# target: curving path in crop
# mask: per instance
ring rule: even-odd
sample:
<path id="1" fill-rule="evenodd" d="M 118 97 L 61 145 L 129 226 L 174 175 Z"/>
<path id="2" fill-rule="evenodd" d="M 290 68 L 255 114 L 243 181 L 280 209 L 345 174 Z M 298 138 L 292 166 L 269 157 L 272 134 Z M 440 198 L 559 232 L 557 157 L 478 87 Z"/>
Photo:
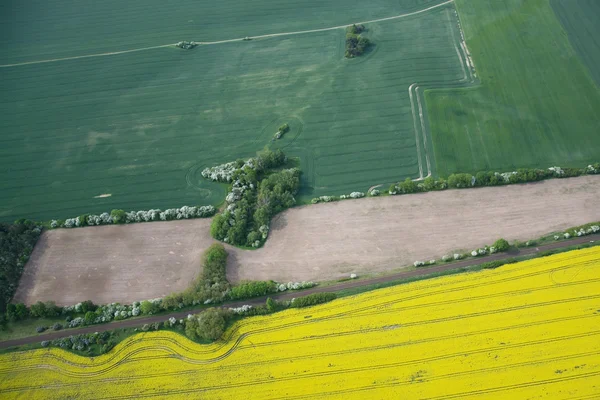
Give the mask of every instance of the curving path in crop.
<path id="1" fill-rule="evenodd" d="M 588 176 L 579 178 L 551 180 L 532 184 L 426 193 L 413 195 L 362 199 L 299 207 L 282 213 L 273 220 L 271 235 L 263 249 L 245 250 L 229 247 L 228 277 L 233 282 L 248 279 L 272 279 L 283 282 L 309 280 L 319 281 L 338 279 L 353 273 L 359 274 L 392 271 L 418 260 L 429 260 L 458 250 L 469 251 L 493 242 L 501 236 L 509 240 L 527 240 L 570 227 L 600 220 L 600 176 Z M 192 220 L 53 230 L 43 234 L 26 266 L 15 300 L 30 303 L 40 300 L 53 300 L 60 304 L 73 304 L 89 298 L 97 303 L 128 302 L 163 296 L 186 288 L 199 271 L 201 254 L 213 241 L 209 233 L 210 220 Z"/>

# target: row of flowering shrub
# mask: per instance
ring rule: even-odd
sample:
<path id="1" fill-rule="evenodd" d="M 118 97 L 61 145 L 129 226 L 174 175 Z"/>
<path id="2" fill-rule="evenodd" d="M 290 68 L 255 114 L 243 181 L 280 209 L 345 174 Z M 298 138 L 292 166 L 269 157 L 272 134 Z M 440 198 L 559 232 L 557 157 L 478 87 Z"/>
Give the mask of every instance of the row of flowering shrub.
<path id="1" fill-rule="evenodd" d="M 366 197 L 364 192 L 353 192 L 348 195 L 332 196 L 322 196 L 315 198 L 311 199 L 311 203 L 314 204 L 325 202 L 325 203 L 330 202 L 348 199 L 354 199 Z"/>
<path id="2" fill-rule="evenodd" d="M 388 194 L 393 195 L 409 194 L 414 193 L 443 190 L 455 188 L 464 188 L 488 186 L 495 186 L 531 182 L 553 178 L 561 178 L 600 174 L 600 163 L 591 164 L 584 168 L 571 168 L 551 167 L 547 169 L 519 169 L 515 171 L 501 173 L 495 172 L 480 172 L 474 175 L 470 174 L 460 173 L 450 175 L 447 179 L 441 178 L 435 179 L 430 176 L 420 181 L 415 181 L 408 178 L 402 182 L 392 184 L 388 190 Z M 333 196 L 322 196 L 311 199 L 312 204 L 331 202 L 346 199 L 366 197 L 363 192 L 354 192 L 349 195 Z M 370 190 L 367 195 L 373 197 L 379 196 L 382 192 L 375 187 Z"/>
<path id="3" fill-rule="evenodd" d="M 463 188 L 506 185 L 531 182 L 554 178 L 561 178 L 600 174 L 600 163 L 591 164 L 584 168 L 562 168 L 557 166 L 546 169 L 519 169 L 515 171 L 501 173 L 495 172 L 479 172 L 475 175 L 463 173 L 452 174 L 446 179 L 441 178 L 435 179 L 430 176 L 419 182 L 413 181 L 407 178 L 404 182 L 392 184 L 388 191 L 389 194 L 394 195 L 458 188 Z"/>
<path id="4" fill-rule="evenodd" d="M 507 240 L 501 238 L 496 241 L 492 246 L 485 246 L 481 248 L 476 249 L 468 253 L 457 253 L 444 255 L 441 259 L 444 262 L 448 262 L 452 261 L 461 260 L 465 258 L 470 256 L 475 257 L 483 256 L 489 254 L 493 254 L 499 252 L 504 252 L 508 250 L 510 246 Z M 429 261 L 416 261 L 412 264 L 416 267 L 422 267 L 436 264 L 436 260 L 431 260 Z"/>
<path id="5" fill-rule="evenodd" d="M 565 232 L 561 234 L 554 235 L 554 239 L 557 240 L 564 238 L 564 239 L 568 239 L 572 237 L 580 237 L 600 233 L 600 223 L 593 223 L 570 229 Z"/>
<path id="6" fill-rule="evenodd" d="M 216 211 L 215 206 L 210 205 L 206 206 L 184 206 L 180 208 L 170 209 L 165 210 L 155 209 L 144 211 L 132 211 L 126 212 L 122 210 L 112 210 L 110 214 L 106 212 L 98 215 L 90 214 L 86 214 L 73 218 L 69 218 L 65 220 L 52 220 L 50 223 L 50 228 L 70 228 L 86 226 L 92 226 L 116 224 L 158 221 L 166 221 L 180 219 L 203 218 L 210 217 L 214 215 Z"/>

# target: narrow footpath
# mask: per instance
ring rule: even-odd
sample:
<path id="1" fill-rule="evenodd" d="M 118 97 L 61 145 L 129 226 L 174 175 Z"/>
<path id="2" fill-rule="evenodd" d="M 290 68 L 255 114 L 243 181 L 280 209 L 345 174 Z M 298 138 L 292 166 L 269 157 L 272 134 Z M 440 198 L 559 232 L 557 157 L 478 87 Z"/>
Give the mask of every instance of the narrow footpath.
<path id="1" fill-rule="evenodd" d="M 328 292 L 335 292 L 348 289 L 363 287 L 417 277 L 424 277 L 447 271 L 474 266 L 487 262 L 532 255 L 541 252 L 573 246 L 595 241 L 600 238 L 600 233 L 568 240 L 552 243 L 536 247 L 521 249 L 508 253 L 501 253 L 430 267 L 425 267 L 414 270 L 385 275 L 373 278 L 351 280 L 328 286 L 317 286 L 310 289 L 286 292 L 235 302 L 229 302 L 215 307 L 239 307 L 243 305 L 263 305 L 268 297 L 282 301 L 315 293 Z M 70 329 L 0 342 L 0 349 L 30 344 L 46 340 L 54 340 L 73 335 L 107 331 L 116 329 L 136 327 L 140 327 L 145 324 L 165 321 L 172 317 L 179 319 L 186 318 L 193 310 L 182 311 L 140 318 L 117 321 L 106 324 L 95 325 L 74 329 Z"/>

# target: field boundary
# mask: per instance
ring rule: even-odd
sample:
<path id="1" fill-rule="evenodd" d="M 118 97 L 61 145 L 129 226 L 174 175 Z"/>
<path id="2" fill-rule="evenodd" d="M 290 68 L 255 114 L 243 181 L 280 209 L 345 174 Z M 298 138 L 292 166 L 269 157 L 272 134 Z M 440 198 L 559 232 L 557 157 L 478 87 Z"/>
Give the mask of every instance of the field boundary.
<path id="1" fill-rule="evenodd" d="M 536 256 L 545 251 L 565 249 L 575 246 L 594 242 L 600 238 L 600 234 L 591 235 L 529 248 L 521 249 L 508 253 L 498 253 L 477 258 L 454 262 L 437 266 L 418 269 L 370 278 L 347 281 L 330 285 L 319 286 L 309 289 L 254 298 L 247 300 L 224 303 L 216 307 L 230 308 L 239 307 L 246 305 L 263 305 L 268 297 L 281 301 L 316 293 L 335 292 L 388 283 L 391 284 L 402 279 L 434 277 L 438 274 L 454 270 L 474 268 L 484 263 L 495 261 L 502 261 L 517 257 Z M 0 342 L 0 349 L 6 349 L 19 346 L 38 343 L 43 340 L 52 340 L 67 337 L 72 335 L 108 331 L 116 329 L 136 327 L 157 322 L 162 322 L 171 317 L 178 319 L 185 318 L 194 311 L 192 310 L 182 311 L 135 319 L 129 319 L 102 325 L 92 325 L 77 329 L 54 332 L 41 335 L 9 340 Z"/>
<path id="2" fill-rule="evenodd" d="M 479 84 L 476 73 L 474 64 L 472 60 L 464 38 L 464 34 L 457 9 L 455 7 L 454 12 L 458 28 L 458 35 L 454 29 L 452 17 L 448 9 L 447 12 L 449 27 L 449 35 L 453 40 L 454 47 L 458 57 L 463 73 L 463 77 L 456 82 L 422 85 L 416 82 L 409 86 L 408 91 L 411 104 L 411 109 L 415 134 L 419 168 L 419 177 L 412 180 L 417 181 L 421 181 L 426 178 L 432 176 L 433 173 L 431 164 L 430 153 L 433 153 L 433 149 L 428 147 L 428 143 L 434 144 L 428 131 L 425 117 L 427 110 L 424 106 L 423 91 L 427 89 L 441 89 L 461 86 L 470 87 Z M 427 175 L 424 175 L 423 156 L 424 155 L 427 171 Z M 420 150 L 423 145 L 423 151 Z"/>
<path id="3" fill-rule="evenodd" d="M 323 32 L 341 29 L 345 28 L 354 24 L 366 24 L 382 22 L 399 19 L 421 14 L 431 10 L 439 8 L 454 2 L 454 0 L 448 0 L 436 5 L 428 7 L 424 9 L 416 11 L 383 18 L 360 22 L 356 22 L 338 26 L 309 30 L 269 34 L 252 36 L 208 42 L 196 41 L 198 45 L 212 45 L 238 42 L 250 39 L 263 39 L 277 37 Z M 167 44 L 140 48 L 120 51 L 93 54 L 52 59 L 40 60 L 9 64 L 1 64 L 0 68 L 5 68 L 56 62 L 74 60 L 87 58 L 109 56 L 156 49 L 174 46 L 176 43 Z"/>

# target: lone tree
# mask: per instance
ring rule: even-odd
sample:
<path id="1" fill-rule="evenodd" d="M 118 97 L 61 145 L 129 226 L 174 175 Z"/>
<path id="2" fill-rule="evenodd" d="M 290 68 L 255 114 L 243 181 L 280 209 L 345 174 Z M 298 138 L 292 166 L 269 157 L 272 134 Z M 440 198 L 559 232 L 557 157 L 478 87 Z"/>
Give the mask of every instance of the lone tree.
<path id="1" fill-rule="evenodd" d="M 509 241 L 504 240 L 506 239 L 500 238 L 493 244 L 493 247 L 495 247 L 497 251 L 502 252 L 504 252 L 508 250 L 510 246 L 508 242 Z"/>
<path id="2" fill-rule="evenodd" d="M 225 326 L 226 322 L 224 317 L 223 312 L 215 308 L 211 308 L 199 315 L 198 320 L 197 335 L 207 340 L 215 340 L 221 337 L 225 330 Z"/>

